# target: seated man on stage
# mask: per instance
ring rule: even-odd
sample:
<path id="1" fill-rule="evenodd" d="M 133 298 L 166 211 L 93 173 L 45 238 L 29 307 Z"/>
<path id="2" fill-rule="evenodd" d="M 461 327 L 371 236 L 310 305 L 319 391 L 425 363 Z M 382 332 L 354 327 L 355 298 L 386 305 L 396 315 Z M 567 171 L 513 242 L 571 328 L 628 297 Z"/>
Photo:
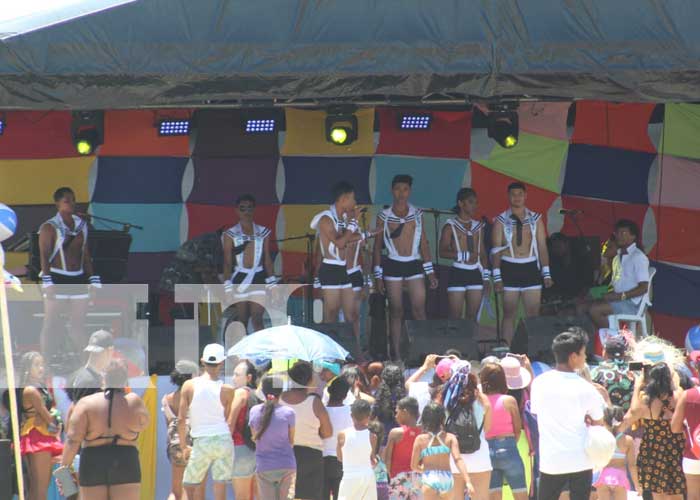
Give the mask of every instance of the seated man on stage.
<path id="1" fill-rule="evenodd" d="M 646 255 L 638 246 L 639 228 L 635 222 L 628 220 L 619 220 L 615 226 L 615 242 L 618 248 L 617 255 L 613 258 L 611 283 L 613 290 L 605 295 L 603 300 L 593 303 L 590 308 L 589 313 L 595 325 L 599 328 L 606 328 L 608 324 L 608 316 L 612 314 L 636 314 L 643 296 L 647 293 L 649 282 L 649 261 Z"/>
<path id="2" fill-rule="evenodd" d="M 347 257 L 352 244 L 364 241 L 374 233 L 362 231 L 354 216 L 356 205 L 354 187 L 346 182 L 339 182 L 332 190 L 334 204 L 314 217 L 309 226 L 317 232 L 322 260 L 318 273 L 323 299 L 323 321 L 327 323 L 337 322 L 341 307 L 346 322 L 352 323 L 356 344 L 356 355 L 360 357 L 359 325 L 355 303 L 355 294 L 347 267 Z"/>
<path id="3" fill-rule="evenodd" d="M 377 290 L 382 294 L 386 293 L 389 301 L 390 315 L 390 333 L 394 359 L 400 358 L 400 343 L 404 316 L 402 298 L 403 284 L 407 285 L 410 298 L 413 319 L 420 320 L 426 319 L 426 292 L 424 275 L 428 277 L 431 289 L 437 288 L 438 283 L 431 260 L 430 248 L 423 227 L 423 211 L 408 202 L 412 188 L 412 177 L 408 175 L 396 175 L 392 181 L 392 189 L 393 201 L 392 206 L 381 211 L 377 218 L 377 234 L 382 233 L 382 238 L 377 238 L 374 248 L 373 264 Z M 388 257 L 383 268 L 381 262 L 381 253 L 384 246 L 388 252 Z"/>
<path id="4" fill-rule="evenodd" d="M 520 297 L 522 296 L 527 317 L 538 316 L 540 312 L 542 284 L 549 289 L 553 283 L 550 273 L 546 231 L 540 213 L 533 212 L 526 207 L 527 193 L 525 185 L 516 181 L 508 186 L 510 208 L 496 218 L 492 233 L 493 277 L 496 291 L 504 295 L 502 331 L 504 339 L 510 344 L 512 340 Z"/>
<path id="5" fill-rule="evenodd" d="M 273 265 L 269 247 L 269 237 L 271 230 L 254 222 L 254 216 L 256 205 L 256 199 L 251 194 L 245 194 L 238 197 L 236 201 L 239 223 L 226 230 L 222 236 L 223 250 L 223 273 L 226 278 L 224 282 L 227 293 L 234 293 L 235 299 L 242 299 L 266 295 L 263 286 L 271 287 L 278 283 L 278 278 L 274 276 Z M 252 301 L 245 301 L 236 303 L 237 319 L 245 325 L 247 331 L 249 319 L 252 321 L 253 331 L 263 330 L 263 320 L 264 308 L 260 303 Z"/>
<path id="6" fill-rule="evenodd" d="M 101 287 L 100 277 L 95 275 L 88 245 L 88 222 L 75 214 L 75 194 L 70 187 L 61 187 L 54 192 L 54 199 L 58 213 L 52 218 L 42 224 L 39 230 L 39 243 L 42 287 L 44 291 L 45 305 L 44 320 L 40 340 L 40 349 L 49 358 L 63 347 L 57 339 L 61 338 L 63 326 L 60 322 L 60 314 L 68 308 L 69 316 L 69 339 L 71 352 L 80 352 L 85 342 L 84 327 L 89 295 L 87 285 Z"/>
<path id="7" fill-rule="evenodd" d="M 466 315 L 468 319 L 476 320 L 485 287 L 489 286 L 491 272 L 488 265 L 484 239 L 484 222 L 472 219 L 473 215 L 478 212 L 478 202 L 476 192 L 469 188 L 461 188 L 457 194 L 457 204 L 453 210 L 458 214 L 446 222 L 442 229 L 440 241 L 440 257 L 453 259 L 454 261 L 450 270 L 448 286 L 449 319 L 461 319 L 466 299 Z"/>

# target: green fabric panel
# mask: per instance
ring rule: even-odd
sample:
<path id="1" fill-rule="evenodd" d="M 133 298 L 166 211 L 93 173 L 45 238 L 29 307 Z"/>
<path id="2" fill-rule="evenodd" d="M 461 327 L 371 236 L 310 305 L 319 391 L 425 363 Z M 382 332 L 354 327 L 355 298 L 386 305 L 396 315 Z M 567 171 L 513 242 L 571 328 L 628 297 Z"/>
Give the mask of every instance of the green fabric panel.
<path id="1" fill-rule="evenodd" d="M 496 145 L 493 149 L 488 159 L 480 161 L 481 164 L 493 170 L 535 186 L 557 193 L 561 192 L 560 172 L 568 149 L 568 142 L 520 132 L 518 145 L 511 149 L 506 149 Z"/>
<path id="2" fill-rule="evenodd" d="M 681 157 L 689 158 L 700 159 L 700 141 L 697 140 L 700 135 L 700 105 L 692 104 L 665 104 L 665 108 L 664 129 L 661 135 L 661 141 L 658 149 L 659 153 L 668 154 Z"/>

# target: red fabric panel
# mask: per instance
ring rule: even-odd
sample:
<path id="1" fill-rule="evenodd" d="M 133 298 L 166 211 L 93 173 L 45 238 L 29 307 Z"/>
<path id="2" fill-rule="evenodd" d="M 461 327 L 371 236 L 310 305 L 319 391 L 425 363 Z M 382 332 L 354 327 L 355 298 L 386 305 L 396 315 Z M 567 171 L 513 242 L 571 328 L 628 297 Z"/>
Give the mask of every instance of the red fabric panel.
<path id="1" fill-rule="evenodd" d="M 238 222 L 238 217 L 234 206 L 209 205 L 195 204 L 187 203 L 187 208 L 189 225 L 188 226 L 188 240 L 208 232 L 212 232 L 222 228 L 226 229 L 234 225 Z M 256 208 L 255 217 L 256 223 L 267 227 L 272 230 L 271 239 L 276 239 L 276 222 L 279 205 L 258 205 Z M 271 250 L 276 250 L 277 245 L 274 242 L 271 246 Z"/>
<path id="2" fill-rule="evenodd" d="M 475 162 L 471 162 L 471 171 L 472 187 L 478 194 L 480 216 L 485 215 L 490 220 L 508 208 L 507 189 L 508 185 L 517 180 L 489 169 Z M 525 183 L 527 187 L 527 205 L 531 210 L 542 213 L 545 226 L 547 221 L 547 212 L 558 196 L 556 193 Z"/>
<path id="3" fill-rule="evenodd" d="M 283 279 L 285 283 L 298 283 L 306 280 L 305 271 L 307 256 L 306 252 L 298 252 L 285 251 L 281 252 L 282 272 Z"/>
<path id="4" fill-rule="evenodd" d="M 578 101 L 576 105 L 576 117 L 574 131 L 572 138 L 573 143 L 603 146 L 654 153 L 656 150 L 648 135 L 648 122 L 656 104 L 626 103 L 608 103 L 601 101 Z"/>
<path id="5" fill-rule="evenodd" d="M 467 111 L 432 111 L 432 122 L 429 130 L 400 130 L 398 121 L 400 112 L 422 113 L 421 109 L 378 108 L 380 124 L 380 139 L 376 154 L 389 154 L 446 158 L 469 158 L 470 150 L 472 113 Z"/>
<path id="6" fill-rule="evenodd" d="M 656 260 L 695 266 L 700 266 L 700 211 L 669 207 L 653 207 L 657 228 L 657 244 L 650 254 Z"/>
<path id="7" fill-rule="evenodd" d="M 632 204 L 572 196 L 562 196 L 562 204 L 563 208 L 583 211 L 576 219 L 585 236 L 597 236 L 604 242 L 614 230 L 614 225 L 618 219 L 628 219 L 637 223 L 641 232 L 643 228 L 643 222 L 648 206 L 639 204 Z M 570 236 L 578 236 L 579 232 L 571 216 L 565 216 L 562 232 Z"/>
<path id="8" fill-rule="evenodd" d="M 678 347 L 684 348 L 685 344 L 685 339 L 687 331 L 694 325 L 700 324 L 700 318 L 691 318 L 667 315 L 651 310 L 651 314 L 653 322 L 653 329 L 655 334 L 662 338 L 668 340 Z"/>
<path id="9" fill-rule="evenodd" d="M 6 120 L 4 133 L 0 138 L 0 158 L 10 159 L 27 158 L 36 159 L 74 157 L 79 156 L 74 147 L 71 134 L 71 112 L 65 111 L 8 111 L 5 116 Z"/>
<path id="10" fill-rule="evenodd" d="M 191 115 L 190 110 L 177 109 L 179 110 L 130 110 L 106 111 L 104 117 L 104 143 L 98 151 L 100 156 L 156 156 L 189 157 L 189 136 L 159 137 L 156 125 L 159 119 L 170 118 L 176 119 L 187 118 Z"/>

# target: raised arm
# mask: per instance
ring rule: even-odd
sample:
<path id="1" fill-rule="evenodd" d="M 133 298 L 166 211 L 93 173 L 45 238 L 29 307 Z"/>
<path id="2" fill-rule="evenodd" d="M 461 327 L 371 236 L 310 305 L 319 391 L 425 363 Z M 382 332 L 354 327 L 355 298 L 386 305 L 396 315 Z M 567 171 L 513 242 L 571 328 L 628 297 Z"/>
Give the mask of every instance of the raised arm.
<path id="1" fill-rule="evenodd" d="M 426 356 L 426 357 L 422 366 L 417 370 L 405 381 L 405 385 L 406 391 L 410 391 L 410 388 L 412 384 L 420 380 L 423 375 L 432 368 L 435 368 L 436 364 L 437 354 L 430 354 Z"/>
<path id="2" fill-rule="evenodd" d="M 335 229 L 330 217 L 323 217 L 320 221 L 318 226 L 320 234 L 325 242 L 333 242 L 338 249 L 344 249 L 348 243 L 359 241 L 363 239 L 363 236 L 361 232 L 344 231 L 342 234 L 338 234 Z"/>

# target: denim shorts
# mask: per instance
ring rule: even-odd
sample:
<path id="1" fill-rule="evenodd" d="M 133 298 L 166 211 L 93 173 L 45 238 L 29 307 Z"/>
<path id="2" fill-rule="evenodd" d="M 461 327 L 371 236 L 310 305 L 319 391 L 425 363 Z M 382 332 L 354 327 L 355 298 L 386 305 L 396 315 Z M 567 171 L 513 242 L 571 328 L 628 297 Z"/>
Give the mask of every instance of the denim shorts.
<path id="1" fill-rule="evenodd" d="M 250 449 L 249 447 L 245 445 L 236 445 L 234 454 L 235 458 L 233 464 L 233 479 L 240 479 L 252 477 L 255 473 L 256 462 L 255 455 L 255 451 Z"/>
<path id="2" fill-rule="evenodd" d="M 513 492 L 518 492 L 527 490 L 523 463 L 518 451 L 515 439 L 514 437 L 489 439 L 488 442 L 491 461 L 493 469 L 490 481 L 490 490 L 497 490 L 502 488 L 504 479 L 506 479 Z"/>
<path id="3" fill-rule="evenodd" d="M 610 306 L 612 309 L 614 314 L 621 315 L 636 315 L 639 309 L 639 305 L 634 303 L 632 299 L 625 299 L 627 300 L 621 301 L 610 302 Z"/>

